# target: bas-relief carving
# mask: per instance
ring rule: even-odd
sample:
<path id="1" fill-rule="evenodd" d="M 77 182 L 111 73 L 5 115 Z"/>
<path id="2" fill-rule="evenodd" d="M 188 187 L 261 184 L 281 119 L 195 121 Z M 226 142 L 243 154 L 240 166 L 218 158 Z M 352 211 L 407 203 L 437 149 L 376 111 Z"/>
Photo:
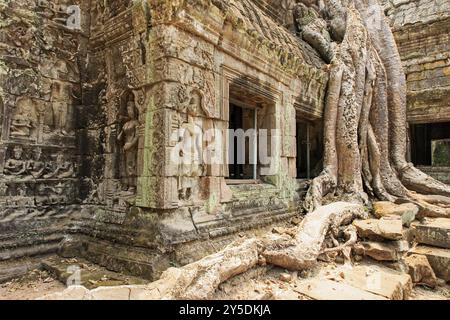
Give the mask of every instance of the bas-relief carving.
<path id="1" fill-rule="evenodd" d="M 37 129 L 37 117 L 34 102 L 29 98 L 19 98 L 16 103 L 15 109 L 12 110 L 12 114 L 10 128 L 10 137 L 32 138 L 35 134 Z"/>
<path id="2" fill-rule="evenodd" d="M 53 98 L 51 102 L 23 97 L 18 98 L 14 107 L 11 112 L 10 129 L 10 137 L 13 139 L 27 139 L 35 141 L 39 143 L 58 143 L 55 139 L 59 137 L 69 137 L 74 138 L 73 123 L 73 107 L 68 98 L 64 99 L 64 95 Z"/>
<path id="3" fill-rule="evenodd" d="M 106 88 L 106 96 L 108 119 L 110 124 L 104 128 L 106 138 L 104 145 L 106 160 L 104 167 L 104 179 L 98 182 L 98 186 L 94 187 L 96 190 L 91 191 L 91 198 L 97 197 L 99 202 L 103 203 L 110 207 L 122 208 L 130 206 L 134 203 L 136 194 L 138 170 L 140 164 L 138 163 L 139 141 L 142 135 L 139 109 L 136 105 L 136 101 L 140 102 L 139 107 L 143 104 L 143 98 L 140 92 L 133 93 L 129 91 L 118 90 L 111 86 Z"/>
<path id="4" fill-rule="evenodd" d="M 53 179 L 62 180 L 76 177 L 76 169 L 72 160 L 62 151 L 61 151 L 55 155 L 47 155 L 47 160 L 42 157 L 42 147 L 35 147 L 27 152 L 32 155 L 27 156 L 22 145 L 16 145 L 9 148 L 8 156 L 3 169 L 3 179 L 6 181 L 33 181 L 43 179 Z M 49 150 L 46 152 L 50 153 L 53 151 Z"/>
<path id="5" fill-rule="evenodd" d="M 179 200 L 187 202 L 193 200 L 193 197 L 198 196 L 198 191 L 199 177 L 203 175 L 203 171 L 202 158 L 203 154 L 202 143 L 203 143 L 202 138 L 203 133 L 201 123 L 201 119 L 196 120 L 193 116 L 188 114 L 188 121 L 181 124 L 179 132 L 179 140 L 182 145 L 182 149 L 179 154 L 180 160 L 178 167 L 177 178 L 178 176 L 178 192 Z"/>
<path id="6" fill-rule="evenodd" d="M 42 157 L 42 149 L 38 147 L 27 151 L 33 155 L 27 157 L 24 150 L 19 144 L 14 147 L 10 148 L 9 156 L 4 165 L 3 174 L 0 178 L 1 182 L 0 201 L 9 207 L 38 206 L 38 207 L 59 204 L 67 204 L 75 201 L 75 193 L 74 178 L 76 174 L 73 163 L 63 159 L 65 154 L 61 153 L 57 156 L 56 162 L 50 161 L 45 161 Z"/>
<path id="7" fill-rule="evenodd" d="M 6 161 L 4 167 L 4 174 L 13 178 L 24 175 L 26 172 L 27 167 L 26 162 L 23 158 L 23 148 L 20 146 L 15 146 L 12 152 L 12 157 L 7 160 Z"/>
<path id="8" fill-rule="evenodd" d="M 60 152 L 55 156 L 56 160 L 52 162 L 48 168 L 49 173 L 46 174 L 42 177 L 45 179 L 61 179 L 74 178 L 76 175 L 76 171 L 73 163 L 67 159 L 64 153 Z"/>
<path id="9" fill-rule="evenodd" d="M 104 25 L 118 21 L 117 29 L 130 31 L 123 17 L 130 14 L 116 16 L 130 5 L 131 1 L 100 1 L 93 1 L 91 27 L 102 48 L 93 54 L 100 63 L 80 82 L 77 64 L 84 64 L 84 59 L 77 60 L 74 50 L 78 49 L 75 37 L 69 37 L 69 47 L 61 46 L 67 34 L 45 31 L 40 41 L 49 51 L 39 63 L 39 72 L 45 77 L 46 89 L 39 88 L 37 96 L 30 94 L 32 101 L 19 108 L 17 103 L 13 109 L 18 111 L 8 123 L 11 127 L 6 155 L 7 169 L 1 171 L 4 176 L 0 178 L 0 202 L 8 198 L 18 197 L 9 204 L 17 205 L 21 198 L 30 205 L 56 208 L 73 202 L 81 181 L 89 186 L 84 203 L 97 207 L 106 206 L 109 211 L 124 212 L 134 204 L 141 178 L 139 168 L 144 162 L 141 149 L 148 148 L 154 153 L 155 168 L 149 169 L 149 188 L 144 190 L 156 205 L 148 208 L 172 209 L 180 206 L 201 207 L 204 200 L 199 189 L 204 187 L 215 191 L 220 198 L 223 170 L 213 172 L 201 163 L 202 150 L 206 147 L 204 142 L 197 139 L 207 128 L 226 128 L 217 88 L 220 86 L 220 79 L 213 69 L 215 47 L 194 37 L 188 37 L 189 47 L 173 45 L 175 57 L 188 63 L 161 62 L 161 66 L 154 66 L 149 48 L 149 39 L 143 29 L 124 39 L 119 40 L 119 35 L 98 34 Z M 97 177 L 85 176 L 79 177 L 74 155 L 76 149 L 61 148 L 67 141 L 80 131 L 93 128 L 105 134 L 95 155 L 87 154 L 86 158 L 95 156 L 103 160 Z M 83 128 L 74 127 L 74 106 L 84 111 L 85 106 L 79 106 L 75 84 L 91 78 L 98 78 L 83 85 L 83 104 L 95 104 L 100 114 L 90 115 Z M 191 160 L 177 166 L 170 174 L 164 171 L 168 147 L 173 147 L 180 139 L 189 141 L 188 146 L 179 156 Z M 181 90 L 169 90 L 150 94 L 149 81 L 154 81 L 162 86 L 169 83 Z M 154 122 L 153 133 L 150 129 L 143 138 L 147 122 Z M 170 141 L 169 136 L 173 130 L 180 130 L 177 139 Z M 43 10 L 53 17 L 53 10 Z M 152 72 L 158 75 L 154 79 L 149 76 Z M 20 144 L 22 148 L 14 151 L 14 147 Z M 150 1 L 150 7 L 159 3 Z M 84 98 L 92 94 L 92 100 Z M 210 1 L 204 1 L 205 7 Z"/>
<path id="10" fill-rule="evenodd" d="M 102 28 L 105 21 L 105 19 L 107 15 L 105 4 L 106 1 L 102 0 L 98 1 L 96 1 L 92 4 L 90 17 L 91 21 L 91 29 L 97 32 Z"/>
<path id="11" fill-rule="evenodd" d="M 121 153 L 123 158 L 124 176 L 124 186 L 129 194 L 134 194 L 136 190 L 137 166 L 137 156 L 140 124 L 138 120 L 137 110 L 134 101 L 129 101 L 127 104 L 127 114 L 126 121 L 121 128 L 117 138 L 121 145 Z"/>
<path id="12" fill-rule="evenodd" d="M 43 161 L 42 156 L 42 150 L 39 146 L 37 148 L 33 150 L 33 158 L 27 162 L 27 171 L 34 179 L 38 179 L 42 178 L 47 167 L 46 163 Z"/>
<path id="13" fill-rule="evenodd" d="M 73 107 L 71 103 L 73 94 L 72 89 L 70 85 L 59 81 L 54 81 L 52 85 L 51 106 L 52 113 L 53 117 L 53 129 L 54 133 L 64 136 L 73 135 L 72 128 Z"/>

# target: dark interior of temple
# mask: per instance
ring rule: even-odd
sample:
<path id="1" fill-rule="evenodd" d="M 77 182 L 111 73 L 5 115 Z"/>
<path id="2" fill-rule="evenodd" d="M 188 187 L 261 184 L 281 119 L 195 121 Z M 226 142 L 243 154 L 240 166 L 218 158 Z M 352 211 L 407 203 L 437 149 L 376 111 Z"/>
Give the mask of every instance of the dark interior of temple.
<path id="1" fill-rule="evenodd" d="M 411 149 L 411 160 L 415 165 L 426 166 L 433 166 L 433 141 L 441 140 L 450 139 L 450 122 L 444 122 L 442 123 L 416 124 L 410 125 Z"/>
<path id="2" fill-rule="evenodd" d="M 233 148 L 233 152 L 230 154 L 229 165 L 229 179 L 240 180 L 256 179 L 254 169 L 254 165 L 251 160 L 253 149 L 251 148 L 252 140 L 249 136 L 245 138 L 245 149 L 244 162 L 238 160 L 242 153 L 239 150 L 241 147 L 237 137 L 235 136 L 230 139 L 230 149 Z M 230 108 L 229 125 L 230 133 L 237 132 L 237 130 L 244 130 L 242 131 L 247 134 L 247 130 L 254 128 L 254 124 L 255 110 L 253 109 L 240 107 L 234 104 L 230 104 Z M 233 138 L 234 142 L 231 145 Z"/>
<path id="3" fill-rule="evenodd" d="M 297 138 L 297 179 L 310 179 L 316 177 L 322 171 L 323 155 L 322 147 L 323 141 L 322 134 L 323 134 L 321 122 L 313 122 L 297 121 L 297 130 L 296 134 Z"/>

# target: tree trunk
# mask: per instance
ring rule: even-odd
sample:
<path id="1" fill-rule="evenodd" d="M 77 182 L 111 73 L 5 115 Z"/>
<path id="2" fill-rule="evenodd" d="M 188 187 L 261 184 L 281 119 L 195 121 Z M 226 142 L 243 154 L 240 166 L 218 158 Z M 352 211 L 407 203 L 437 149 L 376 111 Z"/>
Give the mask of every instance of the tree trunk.
<path id="1" fill-rule="evenodd" d="M 406 80 L 395 40 L 383 11 L 377 0 L 325 0 L 322 16 L 327 19 L 331 29 L 331 35 L 340 33 L 341 37 L 335 37 L 334 53 L 330 66 L 330 80 L 325 109 L 324 124 L 324 169 L 321 175 L 312 182 L 305 201 L 305 207 L 309 212 L 320 206 L 324 199 L 353 201 L 364 204 L 368 199 L 394 201 L 399 198 L 403 201 L 410 201 L 418 204 L 423 215 L 432 216 L 449 216 L 449 209 L 446 204 L 450 201 L 450 187 L 428 176 L 406 161 L 407 143 L 406 98 Z M 346 26 L 337 31 L 332 29 L 335 25 Z M 442 196 L 439 201 L 428 195 Z"/>

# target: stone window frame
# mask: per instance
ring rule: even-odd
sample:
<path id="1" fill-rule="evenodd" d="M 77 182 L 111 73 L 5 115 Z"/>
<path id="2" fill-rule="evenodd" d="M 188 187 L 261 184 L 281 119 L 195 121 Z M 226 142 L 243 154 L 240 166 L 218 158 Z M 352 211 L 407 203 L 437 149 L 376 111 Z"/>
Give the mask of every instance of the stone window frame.
<path id="1" fill-rule="evenodd" d="M 222 120 L 226 122 L 228 129 L 229 119 L 229 111 L 230 103 L 233 102 L 230 98 L 230 93 L 231 85 L 235 86 L 264 99 L 264 102 L 272 105 L 274 109 L 274 113 L 281 109 L 284 99 L 283 92 L 277 89 L 267 81 L 262 81 L 255 77 L 238 71 L 225 65 L 222 65 L 221 70 L 221 105 Z M 225 166 L 225 180 L 228 185 L 247 184 L 251 185 L 258 184 L 270 184 L 261 179 L 237 180 L 229 179 L 228 163 L 229 141 L 229 137 L 225 136 L 225 146 L 223 156 L 226 162 Z M 281 145 L 277 145 L 276 148 L 281 149 Z M 277 128 L 279 128 L 281 124 L 277 123 Z M 265 75 L 257 71 L 255 72 L 265 76 Z M 282 154 L 279 150 L 276 154 Z M 278 122 L 280 120 L 274 120 Z"/>

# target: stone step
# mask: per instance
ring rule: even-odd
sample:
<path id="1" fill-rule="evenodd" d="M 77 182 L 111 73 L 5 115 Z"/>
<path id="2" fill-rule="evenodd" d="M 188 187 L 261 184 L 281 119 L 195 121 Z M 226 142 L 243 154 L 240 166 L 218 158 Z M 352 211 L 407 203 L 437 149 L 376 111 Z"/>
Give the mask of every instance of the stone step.
<path id="1" fill-rule="evenodd" d="M 446 218 L 427 218 L 420 222 L 414 222 L 412 225 L 414 233 L 415 240 L 419 243 L 444 248 L 450 248 L 450 219 Z"/>
<path id="2" fill-rule="evenodd" d="M 450 249 L 440 248 L 422 245 L 420 245 L 408 251 L 408 254 L 414 254 L 425 255 L 428 259 L 428 260 L 436 275 L 438 277 L 448 282 L 450 281 Z"/>
<path id="3" fill-rule="evenodd" d="M 351 286 L 347 284 L 326 279 L 311 279 L 300 283 L 296 288 L 295 291 L 316 300 L 388 300 L 385 297 Z"/>

